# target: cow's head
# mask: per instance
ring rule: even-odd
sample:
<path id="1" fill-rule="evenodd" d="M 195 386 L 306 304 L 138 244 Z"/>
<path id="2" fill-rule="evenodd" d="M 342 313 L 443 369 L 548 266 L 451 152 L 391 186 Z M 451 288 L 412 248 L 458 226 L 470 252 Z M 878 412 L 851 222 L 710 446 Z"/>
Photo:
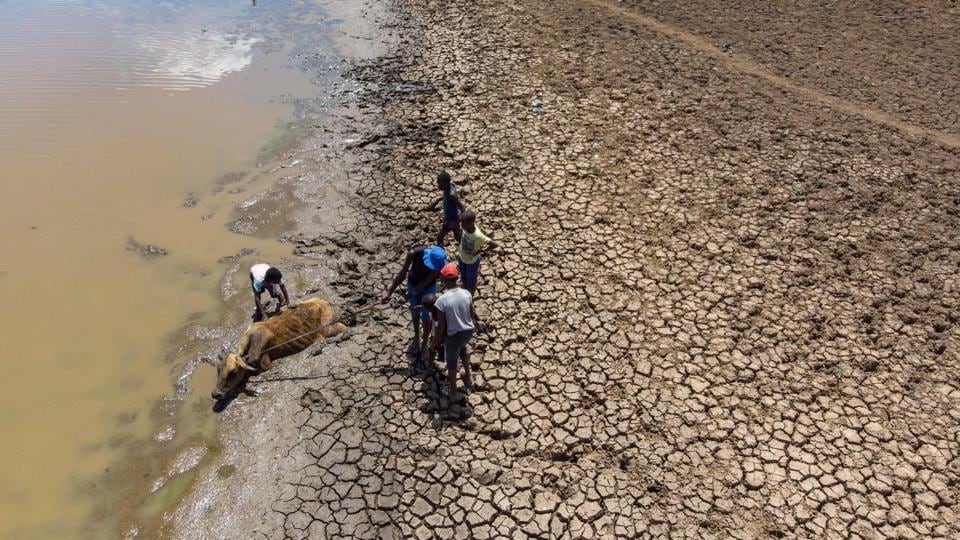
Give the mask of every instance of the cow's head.
<path id="1" fill-rule="evenodd" d="M 256 370 L 248 365 L 240 355 L 232 353 L 228 354 L 221 354 L 220 359 L 217 365 L 218 374 L 216 387 L 212 393 L 211 397 L 218 400 L 223 398 L 243 381 L 248 373 Z"/>

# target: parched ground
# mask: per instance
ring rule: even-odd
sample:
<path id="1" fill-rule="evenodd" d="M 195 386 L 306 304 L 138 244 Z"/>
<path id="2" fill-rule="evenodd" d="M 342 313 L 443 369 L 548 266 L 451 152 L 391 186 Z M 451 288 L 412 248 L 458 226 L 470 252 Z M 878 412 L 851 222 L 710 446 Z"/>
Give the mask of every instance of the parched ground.
<path id="1" fill-rule="evenodd" d="M 728 44 L 731 56 L 751 58 L 775 74 L 896 116 L 915 124 L 960 135 L 960 80 L 956 75 L 960 40 L 960 4 L 955 0 L 929 0 L 906 2 L 891 0 L 856 0 L 843 2 L 774 0 L 766 2 L 746 0 L 672 2 L 668 0 L 625 0 L 621 5 L 628 6 L 631 13 L 642 14 L 675 25 L 720 45 Z"/>
<path id="2" fill-rule="evenodd" d="M 405 248 L 433 237 L 440 217 L 418 211 L 435 197 L 432 178 L 445 167 L 467 188 L 482 227 L 505 247 L 484 261 L 478 310 L 493 329 L 475 339 L 479 389 L 458 405 L 438 398 L 439 372 L 414 373 L 404 353 L 410 334 L 400 309 L 366 319 L 348 341 L 361 352 L 317 364 L 312 380 L 299 382 L 290 417 L 299 435 L 278 454 L 277 488 L 249 509 L 248 523 L 265 537 L 779 537 L 956 537 L 960 467 L 957 315 L 960 208 L 960 153 L 956 145 L 957 33 L 897 34 L 916 61 L 872 70 L 859 57 L 874 48 L 876 26 L 865 27 L 860 9 L 733 1 L 720 13 L 689 2 L 673 13 L 668 2 L 402 0 L 394 30 L 402 38 L 395 55 L 354 69 L 371 90 L 364 104 L 382 128 L 362 145 L 353 239 L 334 239 L 344 257 L 335 287 L 346 301 L 370 302 L 384 289 Z M 792 50 L 842 27 L 850 55 L 831 47 L 825 69 L 803 76 L 774 52 L 743 59 L 741 52 L 774 41 Z M 893 101 L 893 86 L 856 87 L 864 73 L 935 81 L 950 92 L 928 86 Z M 740 27 L 755 29 L 726 52 L 711 42 Z M 330 240 L 304 239 L 298 253 L 329 250 Z M 827 17 L 823 30 L 795 33 L 791 19 L 818 24 Z M 533 100 L 542 99 L 544 113 L 532 111 Z M 955 24 L 947 13 L 935 20 Z"/>

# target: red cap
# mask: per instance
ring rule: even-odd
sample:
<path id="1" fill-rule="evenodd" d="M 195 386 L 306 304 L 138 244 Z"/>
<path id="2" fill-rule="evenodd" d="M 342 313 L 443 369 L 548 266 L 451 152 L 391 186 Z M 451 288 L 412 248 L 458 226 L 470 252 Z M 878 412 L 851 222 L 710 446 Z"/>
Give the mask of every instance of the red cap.
<path id="1" fill-rule="evenodd" d="M 459 279 L 459 272 L 458 267 L 456 263 L 447 263 L 441 270 L 440 275 L 445 279 Z"/>

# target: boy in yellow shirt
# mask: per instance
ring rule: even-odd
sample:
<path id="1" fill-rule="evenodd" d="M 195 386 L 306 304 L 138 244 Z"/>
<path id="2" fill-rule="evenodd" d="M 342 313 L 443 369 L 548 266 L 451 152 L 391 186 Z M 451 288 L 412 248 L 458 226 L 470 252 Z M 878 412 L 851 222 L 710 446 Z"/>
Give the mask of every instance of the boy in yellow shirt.
<path id="1" fill-rule="evenodd" d="M 460 217 L 460 224 L 462 228 L 462 234 L 458 256 L 458 268 L 463 286 L 473 295 L 476 289 L 480 266 L 481 253 L 487 249 L 497 247 L 497 243 L 482 233 L 476 225 L 476 213 L 471 210 L 465 210 Z"/>

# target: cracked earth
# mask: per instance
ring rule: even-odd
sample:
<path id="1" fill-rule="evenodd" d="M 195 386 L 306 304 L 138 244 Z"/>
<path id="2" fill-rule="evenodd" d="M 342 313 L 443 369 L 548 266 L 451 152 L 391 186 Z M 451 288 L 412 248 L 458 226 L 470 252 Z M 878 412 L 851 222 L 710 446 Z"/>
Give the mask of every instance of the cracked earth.
<path id="1" fill-rule="evenodd" d="M 759 537 L 957 537 L 960 399 L 957 347 L 959 189 L 957 31 L 927 32 L 932 25 L 959 25 L 956 12 L 891 27 L 912 55 L 926 60 L 889 66 L 883 77 L 933 81 L 892 101 L 890 87 L 861 89 L 864 53 L 832 45 L 825 69 L 795 77 L 793 61 L 753 52 L 774 41 L 809 52 L 808 36 L 836 32 L 837 19 L 817 31 L 795 31 L 781 16 L 788 7 L 756 9 L 746 1 L 722 18 L 696 0 L 673 12 L 665 2 L 452 2 L 405 0 L 396 3 L 392 29 L 400 38 L 391 55 L 352 67 L 351 77 L 373 88 L 360 99 L 373 130 L 355 149 L 354 195 L 343 234 L 296 238 L 298 257 L 337 253 L 337 276 L 329 286 L 341 303 L 368 304 L 381 294 L 408 247 L 434 238 L 440 217 L 419 211 L 436 197 L 432 179 L 440 169 L 450 170 L 483 229 L 504 246 L 483 261 L 477 312 L 491 328 L 474 339 L 476 391 L 454 404 L 438 396 L 444 368 L 414 371 L 405 352 L 412 332 L 401 308 L 363 317 L 344 339 L 304 357 L 314 377 L 285 388 L 282 407 L 252 400 L 234 404 L 240 421 L 281 434 L 258 459 L 233 454 L 239 479 L 258 487 L 239 500 L 243 516 L 224 517 L 229 504 L 196 493 L 181 513 L 179 535 L 256 533 L 265 537 Z M 871 36 L 881 30 L 844 11 L 851 32 Z M 716 35 L 751 29 L 726 52 Z"/>

